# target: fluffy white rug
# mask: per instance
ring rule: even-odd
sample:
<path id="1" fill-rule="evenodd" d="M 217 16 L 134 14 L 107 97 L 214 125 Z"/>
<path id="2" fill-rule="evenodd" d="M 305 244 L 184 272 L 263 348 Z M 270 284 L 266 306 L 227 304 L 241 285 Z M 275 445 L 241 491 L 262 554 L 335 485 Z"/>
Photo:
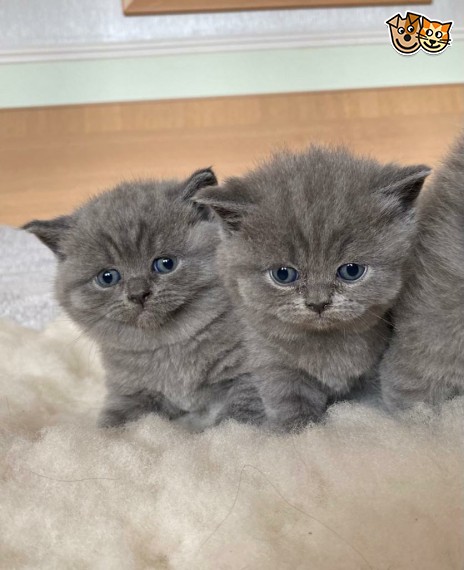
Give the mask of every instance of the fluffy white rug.
<path id="1" fill-rule="evenodd" d="M 397 421 L 366 405 L 352 403 L 334 406 L 324 425 L 311 426 L 298 436 L 274 437 L 254 429 L 230 423 L 200 435 L 189 435 L 153 415 L 121 431 L 102 431 L 95 428 L 95 418 L 103 395 L 102 372 L 95 348 L 63 319 L 41 332 L 3 321 L 0 325 L 0 568 L 110 569 L 292 570 L 297 569 L 332 570 L 455 570 L 463 566 L 463 444 L 464 398 L 453 400 L 437 415 L 423 408 Z"/>

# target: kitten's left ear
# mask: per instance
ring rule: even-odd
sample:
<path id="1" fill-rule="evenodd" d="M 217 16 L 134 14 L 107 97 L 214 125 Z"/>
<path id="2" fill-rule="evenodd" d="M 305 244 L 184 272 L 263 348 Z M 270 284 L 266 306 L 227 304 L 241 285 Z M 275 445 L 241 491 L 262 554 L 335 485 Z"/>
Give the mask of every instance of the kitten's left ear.
<path id="1" fill-rule="evenodd" d="M 443 28 L 445 32 L 448 32 L 452 26 L 453 25 L 453 21 L 449 22 L 447 22 L 442 24 L 442 28 Z"/>
<path id="2" fill-rule="evenodd" d="M 222 222 L 223 226 L 228 232 L 233 233 L 239 231 L 245 218 L 255 207 L 255 199 L 241 178 L 233 177 L 226 180 L 223 186 L 214 188 L 207 188 L 200 191 L 194 199 L 195 203 L 210 208 Z"/>
<path id="3" fill-rule="evenodd" d="M 405 209 L 412 207 L 422 188 L 426 178 L 432 172 L 431 168 L 425 165 L 415 165 L 398 169 L 393 181 L 382 189 L 383 195 L 393 196 L 399 199 L 402 206 Z"/>
<path id="4" fill-rule="evenodd" d="M 217 186 L 218 182 L 215 174 L 211 167 L 207 168 L 201 169 L 194 172 L 188 179 L 185 184 L 184 189 L 182 193 L 182 198 L 185 200 L 189 200 L 202 188 L 210 186 Z"/>
<path id="5" fill-rule="evenodd" d="M 55 253 L 59 259 L 63 260 L 65 256 L 60 245 L 61 240 L 67 231 L 71 228 L 72 222 L 72 216 L 61 216 L 51 220 L 34 220 L 24 225 L 21 229 L 25 230 L 33 234 Z"/>

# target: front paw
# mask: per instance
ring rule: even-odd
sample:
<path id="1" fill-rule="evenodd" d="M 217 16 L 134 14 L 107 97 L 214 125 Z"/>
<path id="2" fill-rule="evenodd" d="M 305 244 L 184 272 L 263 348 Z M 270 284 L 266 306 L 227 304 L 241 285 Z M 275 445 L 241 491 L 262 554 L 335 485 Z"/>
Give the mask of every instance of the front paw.
<path id="1" fill-rule="evenodd" d="M 103 429 L 120 427 L 125 424 L 128 420 L 126 416 L 122 411 L 118 410 L 112 410 L 106 409 L 101 412 L 97 423 L 98 427 Z"/>
<path id="2" fill-rule="evenodd" d="M 185 430 L 191 433 L 200 433 L 212 425 L 205 416 L 205 414 L 194 412 L 187 413 L 171 421 L 180 426 Z"/>
<path id="3" fill-rule="evenodd" d="M 267 417 L 262 425 L 267 430 L 279 434 L 300 433 L 309 425 L 314 423 L 319 420 L 322 415 L 316 416 L 312 415 L 300 416 L 289 418 L 277 417 Z"/>

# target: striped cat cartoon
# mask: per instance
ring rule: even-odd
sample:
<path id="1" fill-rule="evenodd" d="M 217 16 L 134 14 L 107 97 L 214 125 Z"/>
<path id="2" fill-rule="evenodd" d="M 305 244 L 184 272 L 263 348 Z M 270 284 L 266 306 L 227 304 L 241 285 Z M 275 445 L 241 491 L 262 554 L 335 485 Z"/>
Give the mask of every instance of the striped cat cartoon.
<path id="1" fill-rule="evenodd" d="M 424 16 L 422 20 L 422 25 L 419 32 L 418 38 L 422 49 L 429 53 L 435 54 L 443 52 L 451 42 L 449 31 L 453 24 L 452 21 L 444 23 L 437 21 L 430 21 Z"/>

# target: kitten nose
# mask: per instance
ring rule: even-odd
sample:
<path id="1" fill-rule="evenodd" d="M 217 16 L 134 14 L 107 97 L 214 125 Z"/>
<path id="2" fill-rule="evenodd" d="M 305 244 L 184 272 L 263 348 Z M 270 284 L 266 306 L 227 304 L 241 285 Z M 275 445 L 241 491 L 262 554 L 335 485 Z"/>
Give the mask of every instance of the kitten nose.
<path id="1" fill-rule="evenodd" d="M 128 293 L 128 298 L 131 302 L 139 304 L 143 306 L 144 306 L 145 302 L 150 295 L 151 295 L 151 291 L 139 291 L 137 292 L 133 292 L 129 294 Z"/>
<path id="2" fill-rule="evenodd" d="M 411 40 L 411 36 L 408 34 L 407 33 L 404 37 L 404 39 L 407 43 L 408 42 Z"/>
<path id="3" fill-rule="evenodd" d="M 431 39 L 429 40 L 430 44 L 434 45 L 436 41 L 437 40 Z"/>
<path id="4" fill-rule="evenodd" d="M 327 307 L 331 304 L 330 301 L 323 301 L 325 302 L 317 303 L 306 303 L 307 307 L 316 312 L 320 315 Z"/>

